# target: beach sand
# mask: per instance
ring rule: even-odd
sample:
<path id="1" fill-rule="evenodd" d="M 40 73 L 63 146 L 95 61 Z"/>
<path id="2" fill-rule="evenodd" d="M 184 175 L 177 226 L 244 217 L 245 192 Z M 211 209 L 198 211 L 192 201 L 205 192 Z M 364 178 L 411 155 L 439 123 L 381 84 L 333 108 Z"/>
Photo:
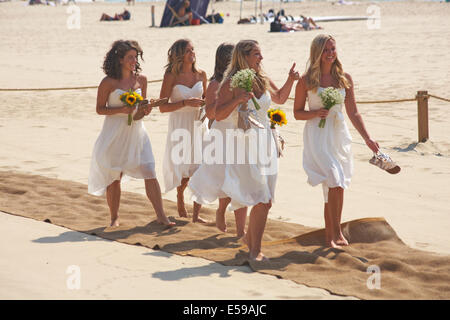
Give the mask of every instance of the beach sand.
<path id="1" fill-rule="evenodd" d="M 446 85 L 450 76 L 450 61 L 447 50 L 450 46 L 450 6 L 445 3 L 404 2 L 374 4 L 380 8 L 380 29 L 369 29 L 366 21 L 334 22 L 321 23 L 325 30 L 293 33 L 268 33 L 269 25 L 237 25 L 240 3 L 230 2 L 213 4 L 216 11 L 230 14 L 222 25 L 207 25 L 168 29 L 150 28 L 150 3 L 138 3 L 130 8 L 132 19 L 126 22 L 98 22 L 102 12 L 110 14 L 121 12 L 125 4 L 81 4 L 81 29 L 68 30 L 66 7 L 24 6 L 24 2 L 0 3 L 0 75 L 0 88 L 25 88 L 70 87 L 97 85 L 103 77 L 101 66 L 104 55 L 113 41 L 119 39 L 137 39 L 144 50 L 143 71 L 150 80 L 162 79 L 167 50 L 177 38 L 188 37 L 194 42 L 199 67 L 211 75 L 216 47 L 223 41 L 236 42 L 244 37 L 258 40 L 262 49 L 264 70 L 281 87 L 294 60 L 300 72 L 304 71 L 311 41 L 319 32 L 331 33 L 336 39 L 339 57 L 346 71 L 353 76 L 357 101 L 407 99 L 414 98 L 417 90 L 425 90 L 434 95 L 450 98 Z M 429 102 L 430 141 L 417 144 L 417 103 L 409 102 L 358 105 L 369 132 L 402 168 L 401 174 L 393 176 L 369 164 L 371 153 L 357 132 L 352 128 L 355 173 L 350 187 L 345 194 L 343 221 L 369 217 L 384 217 L 408 247 L 446 255 L 450 254 L 450 221 L 448 208 L 450 172 L 450 129 L 447 111 L 450 103 L 431 98 Z M 96 88 L 76 91 L 52 91 L 0 92 L 0 139 L 2 147 L 0 153 L 0 170 L 38 175 L 86 184 L 93 145 L 102 125 L 103 118 L 95 113 Z M 275 202 L 268 218 L 315 228 L 323 228 L 322 189 L 308 186 L 301 159 L 303 122 L 294 120 L 292 114 L 292 100 L 281 107 L 287 112 L 288 124 L 280 130 L 288 145 L 280 164 Z M 287 13 L 294 15 L 302 14 L 310 16 L 366 16 L 369 3 L 341 6 L 328 3 L 290 3 L 283 5 Z M 167 129 L 167 115 L 153 112 L 145 121 L 157 163 L 158 179 L 162 185 L 162 165 Z M 11 279 L 11 286 L 6 292 L 13 297 L 30 298 L 37 297 L 38 288 L 25 287 Z M 144 194 L 143 182 L 134 180 L 123 185 L 123 190 Z M 159 96 L 160 83 L 149 84 L 148 96 Z M 156 3 L 156 21 L 159 25 L 164 3 Z M 253 3 L 245 2 L 244 17 L 254 13 Z M 50 226 L 42 223 L 42 234 L 37 224 L 36 237 L 43 237 Z M 155 270 L 164 271 L 164 258 L 155 259 Z M 21 222 L 3 233 L 10 236 L 21 226 Z M 231 285 L 223 293 L 223 298 L 235 295 Z M 175 192 L 164 194 L 164 199 L 175 200 Z M 21 277 L 8 272 L 2 278 L 12 279 Z M 9 270 L 14 270 L 14 253 L 11 254 Z M 266 297 L 281 298 L 275 290 Z M 258 284 L 258 280 L 249 280 L 247 287 Z M 110 213 L 104 212 L 106 226 Z M 264 3 L 265 12 L 273 4 Z M 54 291 L 43 297 L 53 297 Z"/>

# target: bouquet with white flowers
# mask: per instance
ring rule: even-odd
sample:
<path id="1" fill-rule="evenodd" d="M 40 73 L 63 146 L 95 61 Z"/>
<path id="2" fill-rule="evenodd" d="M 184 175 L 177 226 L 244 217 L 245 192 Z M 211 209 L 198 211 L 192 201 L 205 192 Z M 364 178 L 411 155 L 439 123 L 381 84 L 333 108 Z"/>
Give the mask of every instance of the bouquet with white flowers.
<path id="1" fill-rule="evenodd" d="M 233 75 L 231 79 L 231 88 L 240 88 L 245 90 L 248 92 L 252 92 L 253 90 L 253 82 L 256 75 L 256 72 L 252 69 L 246 68 L 248 69 L 244 69 L 240 70 Z M 252 100 L 257 111 L 261 108 L 257 102 L 253 96 Z"/>
<path id="2" fill-rule="evenodd" d="M 343 97 L 339 91 L 339 90 L 333 87 L 328 87 L 323 90 L 323 91 L 319 93 L 322 103 L 325 109 L 330 110 L 334 105 L 341 104 L 343 101 Z M 326 119 L 321 119 L 319 123 L 319 128 L 324 128 L 326 121 Z"/>

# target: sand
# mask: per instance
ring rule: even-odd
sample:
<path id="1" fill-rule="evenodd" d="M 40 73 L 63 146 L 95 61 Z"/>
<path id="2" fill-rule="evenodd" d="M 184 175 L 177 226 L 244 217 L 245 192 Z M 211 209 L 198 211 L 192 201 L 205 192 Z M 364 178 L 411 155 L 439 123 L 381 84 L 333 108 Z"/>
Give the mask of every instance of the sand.
<path id="1" fill-rule="evenodd" d="M 97 85 L 103 76 L 100 68 L 104 54 L 113 41 L 120 38 L 138 39 L 144 50 L 143 71 L 150 80 L 161 79 L 168 46 L 178 38 L 188 37 L 194 42 L 199 66 L 210 75 L 213 68 L 215 47 L 223 41 L 235 42 L 244 38 L 254 38 L 260 42 L 264 58 L 264 68 L 274 81 L 281 86 L 294 60 L 301 72 L 305 69 L 310 41 L 319 31 L 274 34 L 268 32 L 269 25 L 237 25 L 240 4 L 232 2 L 214 4 L 216 10 L 230 14 L 223 25 L 215 25 L 168 29 L 150 28 L 150 4 L 139 3 L 131 9 L 132 21 L 107 23 L 97 21 L 103 11 L 110 14 L 123 10 L 124 4 L 81 4 L 81 30 L 67 30 L 67 7 L 24 6 L 23 2 L 1 3 L 0 66 L 0 88 L 35 88 Z M 447 117 L 448 103 L 430 99 L 430 141 L 417 144 L 417 108 L 415 102 L 375 104 L 359 104 L 359 109 L 371 134 L 402 168 L 400 175 L 392 176 L 367 163 L 372 154 L 355 130 L 351 129 L 355 162 L 355 175 L 345 197 L 343 220 L 348 221 L 368 217 L 383 217 L 407 246 L 444 255 L 450 254 L 448 206 L 450 165 L 449 121 Z M 446 58 L 450 40 L 449 6 L 445 3 L 377 3 L 381 10 L 381 29 L 368 29 L 365 21 L 321 23 L 325 30 L 337 39 L 338 52 L 345 69 L 354 77 L 357 101 L 413 98 L 418 90 L 426 90 L 435 95 L 450 98 L 445 85 L 450 75 L 450 59 Z M 93 144 L 101 128 L 103 118 L 95 114 L 95 89 L 77 91 L 1 92 L 0 135 L 0 170 L 38 175 L 86 184 Z M 275 202 L 270 213 L 272 219 L 317 228 L 323 227 L 322 190 L 307 185 L 301 162 L 303 123 L 292 118 L 292 100 L 281 107 L 287 112 L 289 124 L 280 130 L 289 144 L 281 161 Z M 301 13 L 312 16 L 349 15 L 367 15 L 368 2 L 349 6 L 339 6 L 328 3 L 293 3 L 283 5 L 287 12 L 296 15 Z M 158 178 L 162 184 L 162 165 L 168 116 L 154 111 L 145 121 L 156 159 Z M 132 181 L 122 187 L 127 191 L 144 194 L 143 181 Z M 160 84 L 149 84 L 149 96 L 158 96 Z M 18 296 L 33 297 L 18 285 L 14 288 Z M 245 3 L 244 15 L 253 14 L 253 4 Z M 162 12 L 162 4 L 156 3 L 157 23 Z M 163 197 L 174 201 L 176 193 L 168 193 Z"/>

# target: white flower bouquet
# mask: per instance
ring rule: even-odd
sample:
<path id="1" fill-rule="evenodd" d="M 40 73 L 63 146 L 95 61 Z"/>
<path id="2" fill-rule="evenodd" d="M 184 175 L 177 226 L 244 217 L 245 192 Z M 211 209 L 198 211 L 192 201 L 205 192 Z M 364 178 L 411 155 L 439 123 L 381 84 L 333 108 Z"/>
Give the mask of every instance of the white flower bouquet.
<path id="1" fill-rule="evenodd" d="M 328 87 L 323 90 L 323 91 L 319 93 L 319 96 L 325 109 L 330 110 L 334 105 L 341 104 L 343 101 L 343 97 L 339 91 L 339 90 L 333 87 Z M 326 119 L 321 119 L 319 123 L 319 128 L 324 128 L 326 121 Z"/>
<path id="2" fill-rule="evenodd" d="M 244 69 L 240 70 L 233 75 L 231 79 L 231 88 L 240 88 L 245 90 L 248 92 L 252 92 L 253 90 L 253 82 L 256 75 L 256 72 L 252 69 L 246 68 L 248 69 Z M 256 109 L 257 110 L 261 109 L 255 98 L 253 96 L 252 100 Z"/>

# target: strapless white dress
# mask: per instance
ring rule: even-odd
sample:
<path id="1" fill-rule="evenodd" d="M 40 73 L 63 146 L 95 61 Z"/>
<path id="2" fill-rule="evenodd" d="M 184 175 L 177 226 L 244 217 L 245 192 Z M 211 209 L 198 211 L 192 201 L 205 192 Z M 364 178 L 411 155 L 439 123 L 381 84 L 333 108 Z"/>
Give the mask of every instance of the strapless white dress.
<path id="1" fill-rule="evenodd" d="M 206 127 L 198 120 L 199 110 L 197 107 L 186 106 L 170 113 L 168 124 L 168 132 L 166 142 L 166 146 L 163 164 L 163 169 L 165 193 L 181 185 L 182 178 L 190 178 L 198 168 L 201 162 L 202 146 L 202 138 Z M 203 94 L 203 85 L 202 81 L 198 81 L 192 88 L 180 84 L 174 85 L 169 102 L 174 103 L 185 99 L 194 98 L 202 98 Z"/>
<path id="2" fill-rule="evenodd" d="M 264 161 L 249 161 L 250 148 L 247 134 L 250 130 L 246 130 L 246 135 L 241 138 L 241 142 L 245 142 L 245 160 L 244 164 L 237 163 L 236 158 L 239 142 L 235 141 L 233 150 L 226 138 L 227 133 L 241 131 L 238 127 L 238 113 L 237 108 L 224 120 L 214 122 L 208 134 L 215 137 L 222 137 L 223 158 L 212 164 L 203 163 L 190 180 L 188 186 L 193 195 L 192 199 L 196 202 L 202 204 L 210 203 L 219 198 L 231 197 L 231 202 L 228 210 L 234 210 L 244 207 L 252 206 L 261 203 L 268 203 L 275 199 L 275 190 L 278 168 L 278 161 L 276 147 L 270 127 L 270 123 L 267 116 L 267 111 L 271 105 L 270 95 L 266 92 L 257 100 L 261 108 L 256 113 L 259 121 L 264 125 L 263 129 L 253 128 L 265 143 L 260 140 L 251 146 L 266 155 Z M 227 157 L 230 153 L 235 155 L 234 162 L 227 161 Z M 248 108 L 254 110 L 253 102 L 249 99 Z"/>
<path id="3" fill-rule="evenodd" d="M 95 143 L 92 155 L 91 163 L 88 181 L 88 193 L 95 195 L 103 195 L 110 184 L 115 180 L 119 180 L 122 172 L 125 181 L 127 176 L 139 179 L 149 179 L 156 178 L 155 167 L 155 161 L 150 141 L 142 120 L 133 121 L 130 127 L 127 122 L 128 114 L 117 114 L 113 115 L 106 115 L 101 132 Z M 110 93 L 107 104 L 107 108 L 116 108 L 124 105 L 119 96 L 126 91 L 117 89 Z M 140 89 L 135 90 L 140 94 Z"/>
<path id="4" fill-rule="evenodd" d="M 353 161 L 351 147 L 352 139 L 342 111 L 344 105 L 340 104 L 332 107 L 328 114 L 324 128 L 318 128 L 320 118 L 316 118 L 306 121 L 303 137 L 304 144 L 303 157 L 303 167 L 308 177 L 308 182 L 312 187 L 322 183 L 324 197 L 324 201 L 328 203 L 328 189 L 335 187 L 348 188 L 353 174 Z M 308 102 L 309 110 L 316 110 L 324 107 L 318 94 L 325 88 L 319 87 L 317 91 L 308 90 Z M 339 89 L 344 98 L 345 98 L 345 89 Z"/>

